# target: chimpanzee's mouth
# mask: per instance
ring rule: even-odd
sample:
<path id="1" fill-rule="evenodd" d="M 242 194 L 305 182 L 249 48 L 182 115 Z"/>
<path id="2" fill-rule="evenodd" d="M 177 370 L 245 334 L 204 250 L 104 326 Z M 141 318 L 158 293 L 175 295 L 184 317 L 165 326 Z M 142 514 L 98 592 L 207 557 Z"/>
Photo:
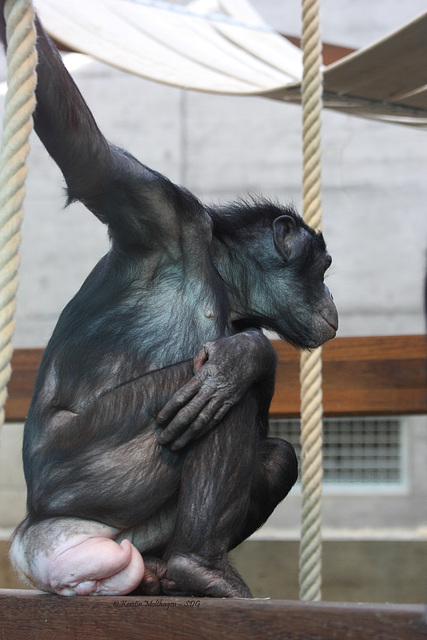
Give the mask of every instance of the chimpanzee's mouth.
<path id="1" fill-rule="evenodd" d="M 334 332 L 336 335 L 336 333 L 338 329 L 338 324 L 335 322 L 327 318 L 321 313 L 319 311 L 319 314 L 326 324 L 328 324 Z"/>

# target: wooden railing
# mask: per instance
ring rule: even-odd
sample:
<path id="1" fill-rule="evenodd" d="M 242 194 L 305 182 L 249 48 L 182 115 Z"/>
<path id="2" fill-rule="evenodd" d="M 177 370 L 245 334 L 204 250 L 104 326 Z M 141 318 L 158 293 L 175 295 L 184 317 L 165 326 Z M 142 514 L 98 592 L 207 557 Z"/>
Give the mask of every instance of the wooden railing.
<path id="1" fill-rule="evenodd" d="M 425 640 L 427 633 L 423 607 L 419 605 L 372 605 L 319 603 L 315 604 L 273 600 L 251 600 L 237 599 L 142 597 L 111 596 L 70 598 L 22 591 L 0 590 L 0 638 L 7 640 L 215 640 L 344 640 Z"/>
<path id="2" fill-rule="evenodd" d="M 323 350 L 323 402 L 325 416 L 342 416 L 427 414 L 427 341 L 424 335 L 403 335 L 395 336 L 338 338 L 324 345 Z M 294 416 L 299 414 L 299 353 L 281 341 L 273 341 L 279 356 L 276 390 L 271 409 L 272 415 Z"/>
<path id="3" fill-rule="evenodd" d="M 323 399 L 325 416 L 427 414 L 427 341 L 423 335 L 338 338 L 323 346 Z M 22 421 L 27 414 L 36 375 L 43 351 L 42 349 L 15 349 L 12 361 L 12 376 L 8 389 L 9 396 L 6 406 L 6 420 L 11 421 Z M 279 356 L 276 385 L 276 389 L 271 408 L 271 416 L 293 417 L 299 415 L 299 352 L 278 339 L 273 344 Z"/>

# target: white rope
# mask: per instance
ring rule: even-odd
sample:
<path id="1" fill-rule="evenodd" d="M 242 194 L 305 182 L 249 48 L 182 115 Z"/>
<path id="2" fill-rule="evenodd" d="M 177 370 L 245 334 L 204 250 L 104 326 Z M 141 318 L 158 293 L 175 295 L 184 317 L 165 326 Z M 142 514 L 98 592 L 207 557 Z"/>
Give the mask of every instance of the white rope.
<path id="1" fill-rule="evenodd" d="M 7 0 L 4 9 L 7 26 L 7 37 L 8 89 L 5 100 L 5 108 L 3 120 L 3 133 L 0 163 L 0 426 L 4 421 L 4 407 L 7 396 L 7 387 L 11 372 L 10 362 L 13 351 L 11 341 L 14 330 L 14 314 L 16 306 L 16 293 L 18 285 L 19 248 L 21 239 L 21 226 L 23 215 L 24 185 L 27 173 L 26 161 L 29 150 L 29 137 L 32 130 L 32 116 L 35 106 L 36 67 L 37 59 L 35 47 L 36 35 L 34 24 L 34 11 L 30 0 Z"/>
<path id="2" fill-rule="evenodd" d="M 310 353 L 304 352 L 301 356 L 301 455 L 302 501 L 300 554 L 299 566 L 300 596 L 301 600 L 310 601 L 321 599 L 321 508 L 322 486 L 322 399 L 321 348 Z M 320 23 L 319 16 L 320 0 L 302 0 L 302 23 L 303 72 L 302 93 L 303 143 L 303 215 L 306 222 L 318 231 L 321 227 L 321 117 L 322 95 L 321 48 Z"/>

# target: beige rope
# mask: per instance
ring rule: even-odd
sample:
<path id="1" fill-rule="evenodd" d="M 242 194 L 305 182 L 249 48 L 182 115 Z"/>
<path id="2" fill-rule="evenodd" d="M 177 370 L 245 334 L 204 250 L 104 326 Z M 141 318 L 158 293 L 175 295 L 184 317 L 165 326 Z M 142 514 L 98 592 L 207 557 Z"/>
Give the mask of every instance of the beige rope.
<path id="1" fill-rule="evenodd" d="M 300 599 L 306 601 L 321 600 L 321 508 L 322 486 L 322 399 L 321 348 L 310 353 L 304 352 L 301 356 L 301 448 L 302 503 L 300 556 Z M 303 215 L 306 222 L 317 230 L 321 228 L 321 120 L 322 96 L 321 44 L 319 12 L 321 0 L 302 0 L 302 38 L 303 60 L 302 105 L 303 131 Z"/>
<path id="2" fill-rule="evenodd" d="M 34 11 L 30 0 L 7 0 L 4 10 L 7 24 L 7 34 L 8 90 L 6 95 L 3 122 L 3 134 L 0 165 L 0 426 L 4 421 L 4 407 L 7 396 L 7 386 L 11 372 L 10 360 L 13 351 L 11 341 L 14 329 L 15 298 L 18 285 L 19 248 L 21 237 L 20 230 L 23 216 L 24 184 L 27 173 L 26 161 L 29 149 L 29 137 L 32 130 L 32 115 L 35 106 L 36 66 L 37 59 L 35 47 L 36 36 L 34 24 Z"/>

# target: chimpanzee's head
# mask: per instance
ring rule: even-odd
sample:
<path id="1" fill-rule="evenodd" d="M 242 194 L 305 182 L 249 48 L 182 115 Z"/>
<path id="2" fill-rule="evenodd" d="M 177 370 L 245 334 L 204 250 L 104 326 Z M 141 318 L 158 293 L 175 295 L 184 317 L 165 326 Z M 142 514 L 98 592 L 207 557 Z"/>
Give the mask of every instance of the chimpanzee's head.
<path id="1" fill-rule="evenodd" d="M 338 313 L 332 297 L 324 281 L 324 274 L 333 261 L 327 251 L 323 234 L 314 232 L 291 207 L 283 207 L 267 202 L 233 204 L 217 218 L 214 214 L 214 235 L 220 239 L 222 244 L 228 245 L 228 253 L 232 256 L 225 277 L 226 281 L 231 282 L 232 318 L 238 325 L 261 327 L 277 332 L 283 339 L 301 348 L 315 348 L 335 336 L 338 326 Z M 234 253 L 229 252 L 234 245 Z"/>

